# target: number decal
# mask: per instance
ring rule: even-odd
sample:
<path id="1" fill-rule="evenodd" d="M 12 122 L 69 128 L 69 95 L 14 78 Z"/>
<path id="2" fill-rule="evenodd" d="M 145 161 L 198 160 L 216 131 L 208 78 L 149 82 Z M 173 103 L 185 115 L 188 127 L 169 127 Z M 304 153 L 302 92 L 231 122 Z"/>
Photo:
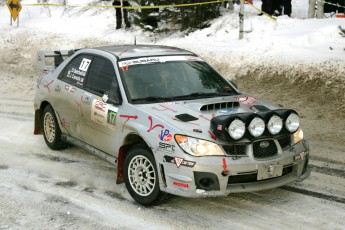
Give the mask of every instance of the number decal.
<path id="1" fill-rule="evenodd" d="M 83 59 L 79 67 L 79 69 L 83 71 L 87 71 L 89 66 L 91 62 L 91 60 L 86 58 L 83 58 Z"/>

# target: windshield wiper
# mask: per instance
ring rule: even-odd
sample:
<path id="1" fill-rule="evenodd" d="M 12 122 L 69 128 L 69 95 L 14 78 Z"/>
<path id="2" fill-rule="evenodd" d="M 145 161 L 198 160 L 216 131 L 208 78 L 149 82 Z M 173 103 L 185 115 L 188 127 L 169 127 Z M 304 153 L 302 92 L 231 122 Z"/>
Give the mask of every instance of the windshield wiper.
<path id="1" fill-rule="evenodd" d="M 142 98 L 132 99 L 132 102 L 158 102 L 170 100 L 170 98 L 162 97 L 151 96 L 149 97 Z"/>
<path id="2" fill-rule="evenodd" d="M 176 96 L 172 98 L 173 100 L 176 99 L 187 99 L 204 98 L 209 98 L 217 96 L 230 96 L 234 94 L 232 93 L 210 93 L 196 92 L 198 93 L 187 94 L 189 95 Z"/>

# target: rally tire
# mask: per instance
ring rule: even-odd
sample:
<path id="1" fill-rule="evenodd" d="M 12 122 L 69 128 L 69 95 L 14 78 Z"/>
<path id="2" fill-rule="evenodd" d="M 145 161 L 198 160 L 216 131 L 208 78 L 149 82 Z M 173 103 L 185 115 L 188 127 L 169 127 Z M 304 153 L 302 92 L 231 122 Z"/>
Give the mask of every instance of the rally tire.
<path id="1" fill-rule="evenodd" d="M 67 147 L 67 143 L 63 142 L 61 136 L 61 131 L 56 117 L 53 108 L 49 105 L 47 105 L 44 109 L 42 115 L 42 122 L 43 134 L 45 141 L 49 148 L 53 149 L 54 150 L 59 150 L 63 149 Z"/>
<path id="2" fill-rule="evenodd" d="M 160 190 L 159 185 L 159 178 L 158 174 L 155 160 L 151 150 L 149 148 L 142 146 L 138 146 L 131 149 L 125 159 L 124 166 L 124 174 L 125 184 L 127 189 L 129 193 L 135 201 L 142 205 L 147 206 L 157 205 L 158 204 L 167 201 L 168 195 Z"/>

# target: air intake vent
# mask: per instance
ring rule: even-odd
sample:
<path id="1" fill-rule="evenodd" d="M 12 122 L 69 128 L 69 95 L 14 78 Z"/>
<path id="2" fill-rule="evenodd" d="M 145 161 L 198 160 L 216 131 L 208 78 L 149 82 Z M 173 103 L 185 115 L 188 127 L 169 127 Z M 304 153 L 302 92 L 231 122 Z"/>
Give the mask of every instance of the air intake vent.
<path id="1" fill-rule="evenodd" d="M 222 109 L 233 108 L 238 108 L 239 106 L 239 102 L 222 102 L 220 103 L 216 103 L 204 105 L 200 108 L 200 111 L 210 111 Z"/>

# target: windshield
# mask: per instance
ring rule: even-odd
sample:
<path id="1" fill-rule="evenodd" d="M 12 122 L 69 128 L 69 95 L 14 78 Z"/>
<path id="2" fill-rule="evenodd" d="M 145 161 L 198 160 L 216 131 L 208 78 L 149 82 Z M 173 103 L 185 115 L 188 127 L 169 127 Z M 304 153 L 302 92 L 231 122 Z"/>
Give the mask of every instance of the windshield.
<path id="1" fill-rule="evenodd" d="M 119 63 L 120 68 L 120 72 L 122 72 L 122 79 L 124 83 L 129 101 L 133 103 L 150 103 L 177 100 L 187 100 L 214 97 L 217 96 L 227 96 L 237 94 L 236 90 L 222 77 L 213 69 L 207 64 L 199 59 L 190 61 L 188 60 L 176 60 L 160 62 L 155 59 L 157 61 L 137 64 L 138 63 L 130 60 Z M 153 60 L 154 58 L 149 59 Z"/>

